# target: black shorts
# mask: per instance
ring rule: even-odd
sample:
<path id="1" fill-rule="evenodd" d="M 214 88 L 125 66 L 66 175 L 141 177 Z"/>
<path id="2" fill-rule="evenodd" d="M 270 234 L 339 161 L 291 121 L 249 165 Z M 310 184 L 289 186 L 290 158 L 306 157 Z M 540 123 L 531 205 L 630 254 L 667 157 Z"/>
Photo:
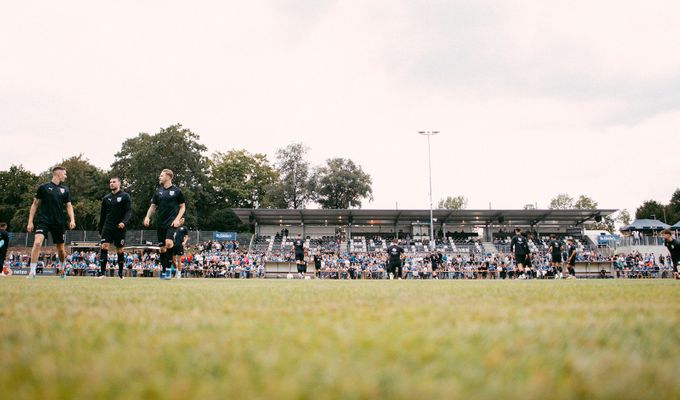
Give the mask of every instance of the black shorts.
<path id="1" fill-rule="evenodd" d="M 124 247 L 125 243 L 126 229 L 110 228 L 104 228 L 101 237 L 101 243 L 112 243 L 116 248 L 120 248 Z"/>
<path id="2" fill-rule="evenodd" d="M 295 252 L 295 258 L 296 262 L 303 262 L 304 260 L 304 253 Z"/>
<path id="3" fill-rule="evenodd" d="M 181 245 L 174 245 L 172 251 L 174 256 L 183 256 L 184 254 L 184 247 Z"/>
<path id="4" fill-rule="evenodd" d="M 562 258 L 561 254 L 553 254 L 551 255 L 552 259 L 552 262 L 555 263 L 562 263 Z"/>
<path id="5" fill-rule="evenodd" d="M 56 224 L 46 224 L 38 223 L 35 230 L 35 234 L 43 234 L 46 240 L 48 237 L 48 233 L 52 235 L 52 239 L 54 244 L 63 244 L 65 241 L 65 226 Z"/>
<path id="6" fill-rule="evenodd" d="M 387 271 L 390 272 L 394 272 L 399 268 L 401 267 L 401 263 L 399 262 L 389 262 L 387 266 Z"/>
<path id="7" fill-rule="evenodd" d="M 166 227 L 168 228 L 157 228 L 157 236 L 158 242 L 161 247 L 165 246 L 165 241 L 168 240 L 174 240 L 174 236 L 176 229 L 171 227 Z"/>
<path id="8" fill-rule="evenodd" d="M 515 254 L 515 260 L 516 264 L 522 264 L 523 266 L 527 264 L 526 263 L 527 255 L 523 254 Z"/>
<path id="9" fill-rule="evenodd" d="M 305 264 L 299 264 L 298 263 L 297 268 L 298 273 L 306 273 L 307 271 L 307 265 Z"/>

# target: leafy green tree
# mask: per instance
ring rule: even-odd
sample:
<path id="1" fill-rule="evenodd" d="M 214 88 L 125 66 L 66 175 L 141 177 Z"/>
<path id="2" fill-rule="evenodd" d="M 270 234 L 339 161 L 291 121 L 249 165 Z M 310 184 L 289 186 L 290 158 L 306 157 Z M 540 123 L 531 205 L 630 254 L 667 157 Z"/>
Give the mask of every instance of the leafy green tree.
<path id="1" fill-rule="evenodd" d="M 276 207 L 297 209 L 314 200 L 315 200 L 315 194 L 313 190 L 314 184 L 312 180 L 312 174 L 310 170 L 310 164 L 306 159 L 307 154 L 309 149 L 301 143 L 293 143 L 282 149 L 278 149 L 276 153 L 276 169 L 279 175 L 279 182 L 270 186 L 268 190 L 267 203 Z"/>
<path id="2" fill-rule="evenodd" d="M 664 212 L 665 206 L 657 201 L 652 200 L 648 200 L 643 203 L 636 211 L 636 219 L 653 219 L 651 218 L 659 219 L 663 219 Z"/>
<path id="3" fill-rule="evenodd" d="M 372 179 L 361 167 L 355 164 L 352 160 L 340 158 L 328 159 L 325 165 L 317 169 L 312 180 L 316 195 L 316 200 L 322 208 L 329 209 L 342 209 L 356 207 L 360 207 L 363 199 L 367 199 L 372 200 Z"/>
<path id="4" fill-rule="evenodd" d="M 536 210 L 536 206 L 534 204 L 528 203 L 523 206 L 524 211 L 525 210 Z"/>
<path id="5" fill-rule="evenodd" d="M 560 194 L 551 200 L 549 208 L 552 209 L 562 210 L 565 209 L 574 209 L 574 199 L 567 194 Z"/>
<path id="6" fill-rule="evenodd" d="M 244 150 L 233 150 L 226 153 L 215 153 L 210 163 L 210 182 L 220 200 L 224 200 L 229 207 L 238 208 L 268 207 L 265 195 L 268 188 L 277 182 L 278 174 L 268 161 L 266 155 L 260 154 L 252 154 Z"/>
<path id="7" fill-rule="evenodd" d="M 29 208 L 40 178 L 20 165 L 13 165 L 6 171 L 0 171 L 0 222 L 7 222 L 10 226 L 10 230 L 14 231 L 18 231 L 25 228 L 25 224 L 17 229 L 11 222 L 19 210 L 25 209 Z"/>
<path id="8" fill-rule="evenodd" d="M 674 224 L 680 221 L 680 189 L 676 189 L 673 194 L 669 203 L 667 206 L 667 223 Z"/>
<path id="9" fill-rule="evenodd" d="M 467 208 L 468 200 L 465 196 L 461 195 L 456 196 L 448 196 L 445 198 L 439 200 L 437 207 L 438 209 L 457 210 L 462 210 Z"/>
<path id="10" fill-rule="evenodd" d="M 584 195 L 580 195 L 577 201 L 573 204 L 573 208 L 575 209 L 590 210 L 597 209 L 598 205 L 598 202 L 597 202 L 593 199 L 589 197 Z"/>
<path id="11" fill-rule="evenodd" d="M 115 159 L 111 167 L 112 173 L 122 179 L 125 190 L 129 192 L 132 198 L 132 213 L 131 228 L 140 229 L 154 192 L 158 185 L 158 177 L 161 171 L 166 168 L 171 169 L 174 173 L 173 183 L 179 187 L 185 195 L 187 207 L 185 219 L 187 225 L 201 229 L 200 222 L 209 220 L 210 215 L 218 204 L 214 191 L 209 187 L 208 172 L 208 159 L 202 154 L 208 149 L 198 141 L 201 137 L 179 124 L 163 128 L 156 134 L 142 133 L 123 142 L 121 148 L 115 155 Z"/>
<path id="12" fill-rule="evenodd" d="M 628 210 L 626 209 L 622 209 L 618 214 L 616 218 L 616 222 L 617 221 L 624 225 L 629 225 L 631 222 L 631 216 Z"/>

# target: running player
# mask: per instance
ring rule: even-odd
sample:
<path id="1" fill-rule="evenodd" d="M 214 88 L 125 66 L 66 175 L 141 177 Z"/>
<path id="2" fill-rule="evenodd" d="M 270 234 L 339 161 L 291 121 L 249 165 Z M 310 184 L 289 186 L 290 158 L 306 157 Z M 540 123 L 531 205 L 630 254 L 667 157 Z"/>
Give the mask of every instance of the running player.
<path id="1" fill-rule="evenodd" d="M 13 274 L 11 268 L 5 268 L 4 264 L 7 252 L 9 245 L 9 237 L 6 231 L 7 224 L 3 222 L 0 222 L 0 268 L 2 276 L 8 276 Z"/>
<path id="2" fill-rule="evenodd" d="M 563 277 L 562 268 L 562 251 L 563 247 L 561 242 L 556 239 L 556 235 L 552 234 L 550 237 L 550 241 L 548 246 L 551 254 L 551 266 L 554 272 L 555 278 L 559 279 Z"/>
<path id="3" fill-rule="evenodd" d="M 175 231 L 181 224 L 180 222 L 185 212 L 186 208 L 184 195 L 180 189 L 171 182 L 174 176 L 173 170 L 168 169 L 163 169 L 159 176 L 159 182 L 160 186 L 155 192 L 143 223 L 147 228 L 150 224 L 150 219 L 154 212 L 158 209 L 158 214 L 156 223 L 157 227 L 157 236 L 160 249 L 160 259 L 162 270 L 161 279 L 167 279 L 166 272 L 171 264 L 171 253 L 167 253 L 174 245 L 173 239 Z"/>
<path id="4" fill-rule="evenodd" d="M 525 279 L 524 271 L 524 267 L 526 263 L 526 259 L 529 254 L 529 250 L 528 243 L 526 239 L 521 233 L 521 228 L 515 228 L 515 234 L 511 241 L 511 250 L 515 256 L 515 261 L 518 275 L 516 277 L 521 279 Z"/>
<path id="5" fill-rule="evenodd" d="M 577 251 L 576 247 L 574 243 L 573 239 L 568 239 L 568 252 L 567 261 L 568 269 L 567 276 L 564 278 L 571 279 L 576 279 L 575 274 L 575 267 Z"/>
<path id="6" fill-rule="evenodd" d="M 402 258 L 404 253 L 404 249 L 398 246 L 398 241 L 395 237 L 392 242 L 392 245 L 387 248 L 386 251 L 388 255 L 387 269 L 388 276 L 390 280 L 394 279 L 395 275 L 396 275 L 398 279 L 401 279 L 402 269 Z"/>
<path id="7" fill-rule="evenodd" d="M 674 239 L 670 230 L 666 229 L 660 233 L 664 240 L 664 244 L 670 253 L 671 257 L 672 266 L 673 272 L 676 278 L 680 280 L 680 242 L 678 239 Z"/>
<path id="8" fill-rule="evenodd" d="M 109 188 L 112 192 L 105 195 L 102 199 L 99 226 L 99 233 L 101 238 L 100 261 L 100 273 L 99 278 L 104 278 L 106 275 L 106 268 L 108 260 L 108 252 L 112 243 L 116 248 L 117 255 L 118 273 L 119 278 L 123 280 L 123 271 L 125 263 L 123 248 L 125 244 L 126 228 L 129 223 L 131 216 L 131 200 L 129 194 L 121 190 L 121 180 L 117 177 L 112 177 L 109 182 Z"/>
<path id="9" fill-rule="evenodd" d="M 36 231 L 31 254 L 29 278 L 35 277 L 40 250 L 44 240 L 50 233 L 57 249 L 58 257 L 58 262 L 56 266 L 56 271 L 62 278 L 66 277 L 64 262 L 66 257 L 65 244 L 65 230 L 66 226 L 63 211 L 64 205 L 69 218 L 68 228 L 72 230 L 76 227 L 73 208 L 69 189 L 61 184 L 68 178 L 64 167 L 57 166 L 52 169 L 52 181 L 39 186 L 29 212 L 27 227 L 28 232 Z M 37 225 L 34 226 L 34 219 L 37 211 Z"/>
<path id="10" fill-rule="evenodd" d="M 173 248 L 173 264 L 176 270 L 176 278 L 179 279 L 181 278 L 182 263 L 181 259 L 184 255 L 185 247 L 188 242 L 189 238 L 188 233 L 188 229 L 184 225 L 184 217 L 180 221 L 180 226 L 175 232 L 173 241 L 175 244 Z"/>
<path id="11" fill-rule="evenodd" d="M 304 279 L 304 275 L 306 272 L 307 266 L 305 261 L 304 242 L 302 239 L 299 233 L 293 243 L 293 247 L 296 263 L 298 275 L 300 278 Z"/>

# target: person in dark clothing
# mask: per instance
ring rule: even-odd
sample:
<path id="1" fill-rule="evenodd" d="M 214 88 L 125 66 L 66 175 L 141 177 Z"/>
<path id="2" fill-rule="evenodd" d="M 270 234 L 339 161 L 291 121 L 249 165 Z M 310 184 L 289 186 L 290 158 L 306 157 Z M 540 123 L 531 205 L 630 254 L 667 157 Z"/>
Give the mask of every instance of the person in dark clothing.
<path id="1" fill-rule="evenodd" d="M 41 247 L 48 234 L 52 234 L 52 239 L 57 249 L 59 260 L 56 266 L 57 272 L 63 279 L 66 275 L 64 263 L 66 258 L 65 241 L 65 235 L 66 223 L 63 212 L 64 206 L 69 219 L 68 230 L 76 227 L 70 192 L 68 188 L 62 184 L 67 178 L 65 167 L 57 166 L 52 169 L 52 181 L 39 186 L 29 212 L 27 227 L 29 233 L 35 231 L 35 237 L 31 253 L 30 270 L 28 278 L 35 278 L 36 270 Z M 34 218 L 37 212 L 37 223 L 34 227 Z"/>
<path id="2" fill-rule="evenodd" d="M 575 279 L 575 269 L 577 250 L 573 240 L 569 238 L 568 243 L 568 254 L 567 258 L 568 272 L 565 278 L 570 279 Z"/>
<path id="3" fill-rule="evenodd" d="M 11 268 L 5 268 L 4 264 L 7 253 L 9 246 L 9 236 L 6 231 L 7 224 L 3 222 L 0 222 L 0 269 L 3 276 L 11 275 L 12 273 Z"/>
<path id="4" fill-rule="evenodd" d="M 157 222 L 157 234 L 160 250 L 160 258 L 162 270 L 161 279 L 167 279 L 166 272 L 171 264 L 171 254 L 169 251 L 174 247 L 174 234 L 176 229 L 180 227 L 182 218 L 185 212 L 186 208 L 184 195 L 180 189 L 171 182 L 174 176 L 173 170 L 168 169 L 163 169 L 159 176 L 159 182 L 160 186 L 154 194 L 151 200 L 151 204 L 144 220 L 144 226 L 150 226 L 150 219 L 154 212 L 158 209 Z"/>
<path id="5" fill-rule="evenodd" d="M 117 177 L 112 177 L 109 182 L 110 192 L 102 198 L 99 226 L 98 230 L 101 238 L 100 261 L 100 278 L 104 278 L 105 276 L 108 259 L 108 252 L 112 243 L 116 248 L 117 255 L 118 273 L 119 278 L 123 280 L 123 270 L 125 262 L 123 250 L 125 243 L 126 229 L 129 223 L 131 216 L 131 200 L 129 194 L 121 190 L 121 180 Z"/>
<path id="6" fill-rule="evenodd" d="M 298 274 L 300 278 L 304 278 L 307 268 L 306 262 L 305 260 L 304 241 L 301 237 L 301 235 L 297 235 L 297 237 L 293 243 L 293 248 L 297 269 Z"/>
<path id="7" fill-rule="evenodd" d="M 563 247 L 561 242 L 556 239 L 556 235 L 550 235 L 550 241 L 548 245 L 551 256 L 551 266 L 554 272 L 556 278 L 563 278 L 562 269 L 562 251 Z"/>
<path id="8" fill-rule="evenodd" d="M 521 233 L 521 228 L 515 228 L 515 234 L 511 241 L 511 251 L 514 252 L 518 278 L 523 279 L 525 278 L 524 271 L 524 267 L 526 263 L 526 259 L 529 254 L 529 248 L 527 240 Z"/>
<path id="9" fill-rule="evenodd" d="M 680 279 L 680 241 L 674 238 L 670 230 L 666 229 L 661 232 L 661 235 L 664 240 L 664 244 L 670 253 L 673 270 L 674 274 L 677 279 Z"/>
<path id="10" fill-rule="evenodd" d="M 402 258 L 404 253 L 404 249 L 398 246 L 398 240 L 394 239 L 392 245 L 386 249 L 388 256 L 387 266 L 386 270 L 388 274 L 389 279 L 394 279 L 395 275 L 399 279 L 401 279 L 402 271 Z"/>
<path id="11" fill-rule="evenodd" d="M 188 230 L 184 225 L 184 217 L 180 221 L 180 226 L 175 232 L 173 240 L 174 245 L 172 250 L 173 256 L 172 260 L 174 266 L 176 270 L 176 278 L 181 278 L 182 264 L 181 259 L 184 255 L 185 247 L 188 242 L 189 238 L 189 234 Z"/>

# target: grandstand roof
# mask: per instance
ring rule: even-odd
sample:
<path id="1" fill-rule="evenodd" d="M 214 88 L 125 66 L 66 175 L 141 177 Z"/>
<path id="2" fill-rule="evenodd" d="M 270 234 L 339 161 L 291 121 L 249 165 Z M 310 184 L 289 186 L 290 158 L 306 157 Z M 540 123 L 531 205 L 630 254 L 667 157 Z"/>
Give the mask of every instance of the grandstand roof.
<path id="1" fill-rule="evenodd" d="M 243 224 L 248 224 L 256 222 L 261 225 L 297 224 L 314 225 L 341 225 L 349 223 L 359 225 L 391 225 L 408 223 L 429 222 L 430 210 L 384 210 L 362 209 L 250 209 L 238 208 L 233 210 Z M 434 210 L 433 215 L 437 224 L 466 225 L 506 224 L 526 226 L 537 225 L 577 226 L 594 219 L 598 216 L 605 217 L 617 211 L 610 209 L 595 209 L 591 210 Z"/>
<path id="2" fill-rule="evenodd" d="M 670 228 L 670 225 L 664 223 L 658 220 L 654 219 L 637 219 L 629 225 L 625 226 L 620 229 L 622 231 L 660 231 L 664 229 Z"/>

